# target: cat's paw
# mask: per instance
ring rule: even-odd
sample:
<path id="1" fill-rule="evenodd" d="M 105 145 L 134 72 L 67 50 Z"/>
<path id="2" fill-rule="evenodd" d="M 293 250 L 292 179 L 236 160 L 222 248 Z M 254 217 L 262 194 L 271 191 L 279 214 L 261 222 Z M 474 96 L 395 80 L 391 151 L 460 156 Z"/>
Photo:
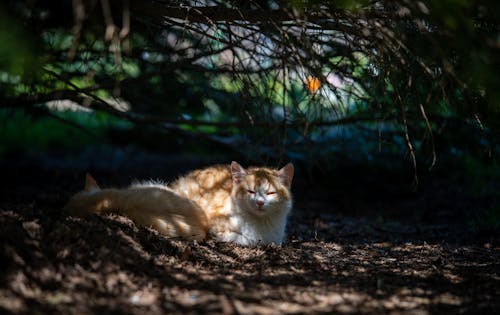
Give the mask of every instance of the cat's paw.
<path id="1" fill-rule="evenodd" d="M 236 232 L 232 231 L 220 231 L 212 229 L 208 231 L 207 235 L 212 239 L 223 242 L 234 242 L 238 243 L 238 241 L 241 237 L 241 233 Z"/>

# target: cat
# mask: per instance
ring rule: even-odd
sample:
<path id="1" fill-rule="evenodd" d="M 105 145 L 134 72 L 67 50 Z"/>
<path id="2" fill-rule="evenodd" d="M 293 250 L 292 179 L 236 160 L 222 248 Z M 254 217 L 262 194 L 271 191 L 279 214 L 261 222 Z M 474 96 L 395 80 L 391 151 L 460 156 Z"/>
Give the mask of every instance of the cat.
<path id="1" fill-rule="evenodd" d="M 216 165 L 191 172 L 168 185 L 156 182 L 147 182 L 135 184 L 125 189 L 100 189 L 96 182 L 91 176 L 87 175 L 85 189 L 72 197 L 64 209 L 71 215 L 84 216 L 89 213 L 103 213 L 116 212 L 126 215 L 140 225 L 149 226 L 168 236 L 196 240 L 204 240 L 210 238 L 225 242 L 232 242 L 246 246 L 274 243 L 281 244 L 284 238 L 287 219 L 292 207 L 291 185 L 294 173 L 294 165 L 290 163 L 279 170 L 265 167 L 251 167 L 246 169 L 234 161 L 229 165 Z"/>

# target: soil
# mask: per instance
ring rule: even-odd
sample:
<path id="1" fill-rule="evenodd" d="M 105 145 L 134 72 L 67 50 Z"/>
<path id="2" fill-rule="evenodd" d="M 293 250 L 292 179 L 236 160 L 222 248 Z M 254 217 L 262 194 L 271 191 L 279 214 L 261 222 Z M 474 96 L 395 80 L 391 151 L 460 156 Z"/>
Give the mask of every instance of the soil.
<path id="1" fill-rule="evenodd" d="M 95 215 L 82 219 L 64 216 L 60 208 L 83 180 L 83 173 L 70 167 L 47 168 L 22 165 L 10 167 L 3 163 L 1 168 L 5 181 L 0 194 L 0 313 L 15 314 L 319 314 L 327 313 L 364 314 L 423 314 L 468 313 L 498 314 L 500 310 L 500 245 L 496 234 L 474 235 L 467 226 L 460 223 L 432 222 L 419 223 L 380 217 L 354 217 L 336 212 L 334 203 L 320 203 L 301 197 L 289 221 L 287 241 L 282 245 L 270 245 L 251 248 L 211 241 L 198 243 L 168 238 L 151 229 L 137 226 L 126 217 L 115 215 L 101 216 Z M 122 173 L 113 170 L 99 173 L 97 179 L 112 184 L 121 184 L 142 171 Z M 388 202 L 387 207 L 393 209 L 397 206 Z"/>

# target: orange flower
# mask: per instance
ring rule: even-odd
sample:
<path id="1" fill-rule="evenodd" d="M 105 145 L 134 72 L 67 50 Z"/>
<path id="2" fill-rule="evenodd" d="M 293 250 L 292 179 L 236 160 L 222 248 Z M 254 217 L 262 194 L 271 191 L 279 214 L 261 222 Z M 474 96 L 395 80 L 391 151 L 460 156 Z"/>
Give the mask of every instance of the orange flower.
<path id="1" fill-rule="evenodd" d="M 321 86 L 321 83 L 319 79 L 315 77 L 309 75 L 305 81 L 305 86 L 308 91 L 313 94 L 317 92 Z"/>

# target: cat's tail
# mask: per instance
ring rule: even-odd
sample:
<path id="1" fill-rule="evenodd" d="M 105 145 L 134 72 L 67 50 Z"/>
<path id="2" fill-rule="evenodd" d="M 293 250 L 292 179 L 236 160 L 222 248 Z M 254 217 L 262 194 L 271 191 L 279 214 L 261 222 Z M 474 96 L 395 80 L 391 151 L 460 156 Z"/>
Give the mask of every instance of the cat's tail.
<path id="1" fill-rule="evenodd" d="M 140 225 L 154 228 L 164 235 L 175 237 L 182 237 L 187 239 L 204 240 L 208 229 L 206 214 L 195 202 L 179 195 L 166 186 L 155 185 L 151 186 L 132 186 L 128 188 L 120 189 L 109 188 L 101 189 L 93 177 L 87 173 L 84 190 L 74 195 L 64 207 L 64 211 L 71 216 L 83 217 L 93 213 L 103 214 L 115 212 L 127 216 Z"/>

